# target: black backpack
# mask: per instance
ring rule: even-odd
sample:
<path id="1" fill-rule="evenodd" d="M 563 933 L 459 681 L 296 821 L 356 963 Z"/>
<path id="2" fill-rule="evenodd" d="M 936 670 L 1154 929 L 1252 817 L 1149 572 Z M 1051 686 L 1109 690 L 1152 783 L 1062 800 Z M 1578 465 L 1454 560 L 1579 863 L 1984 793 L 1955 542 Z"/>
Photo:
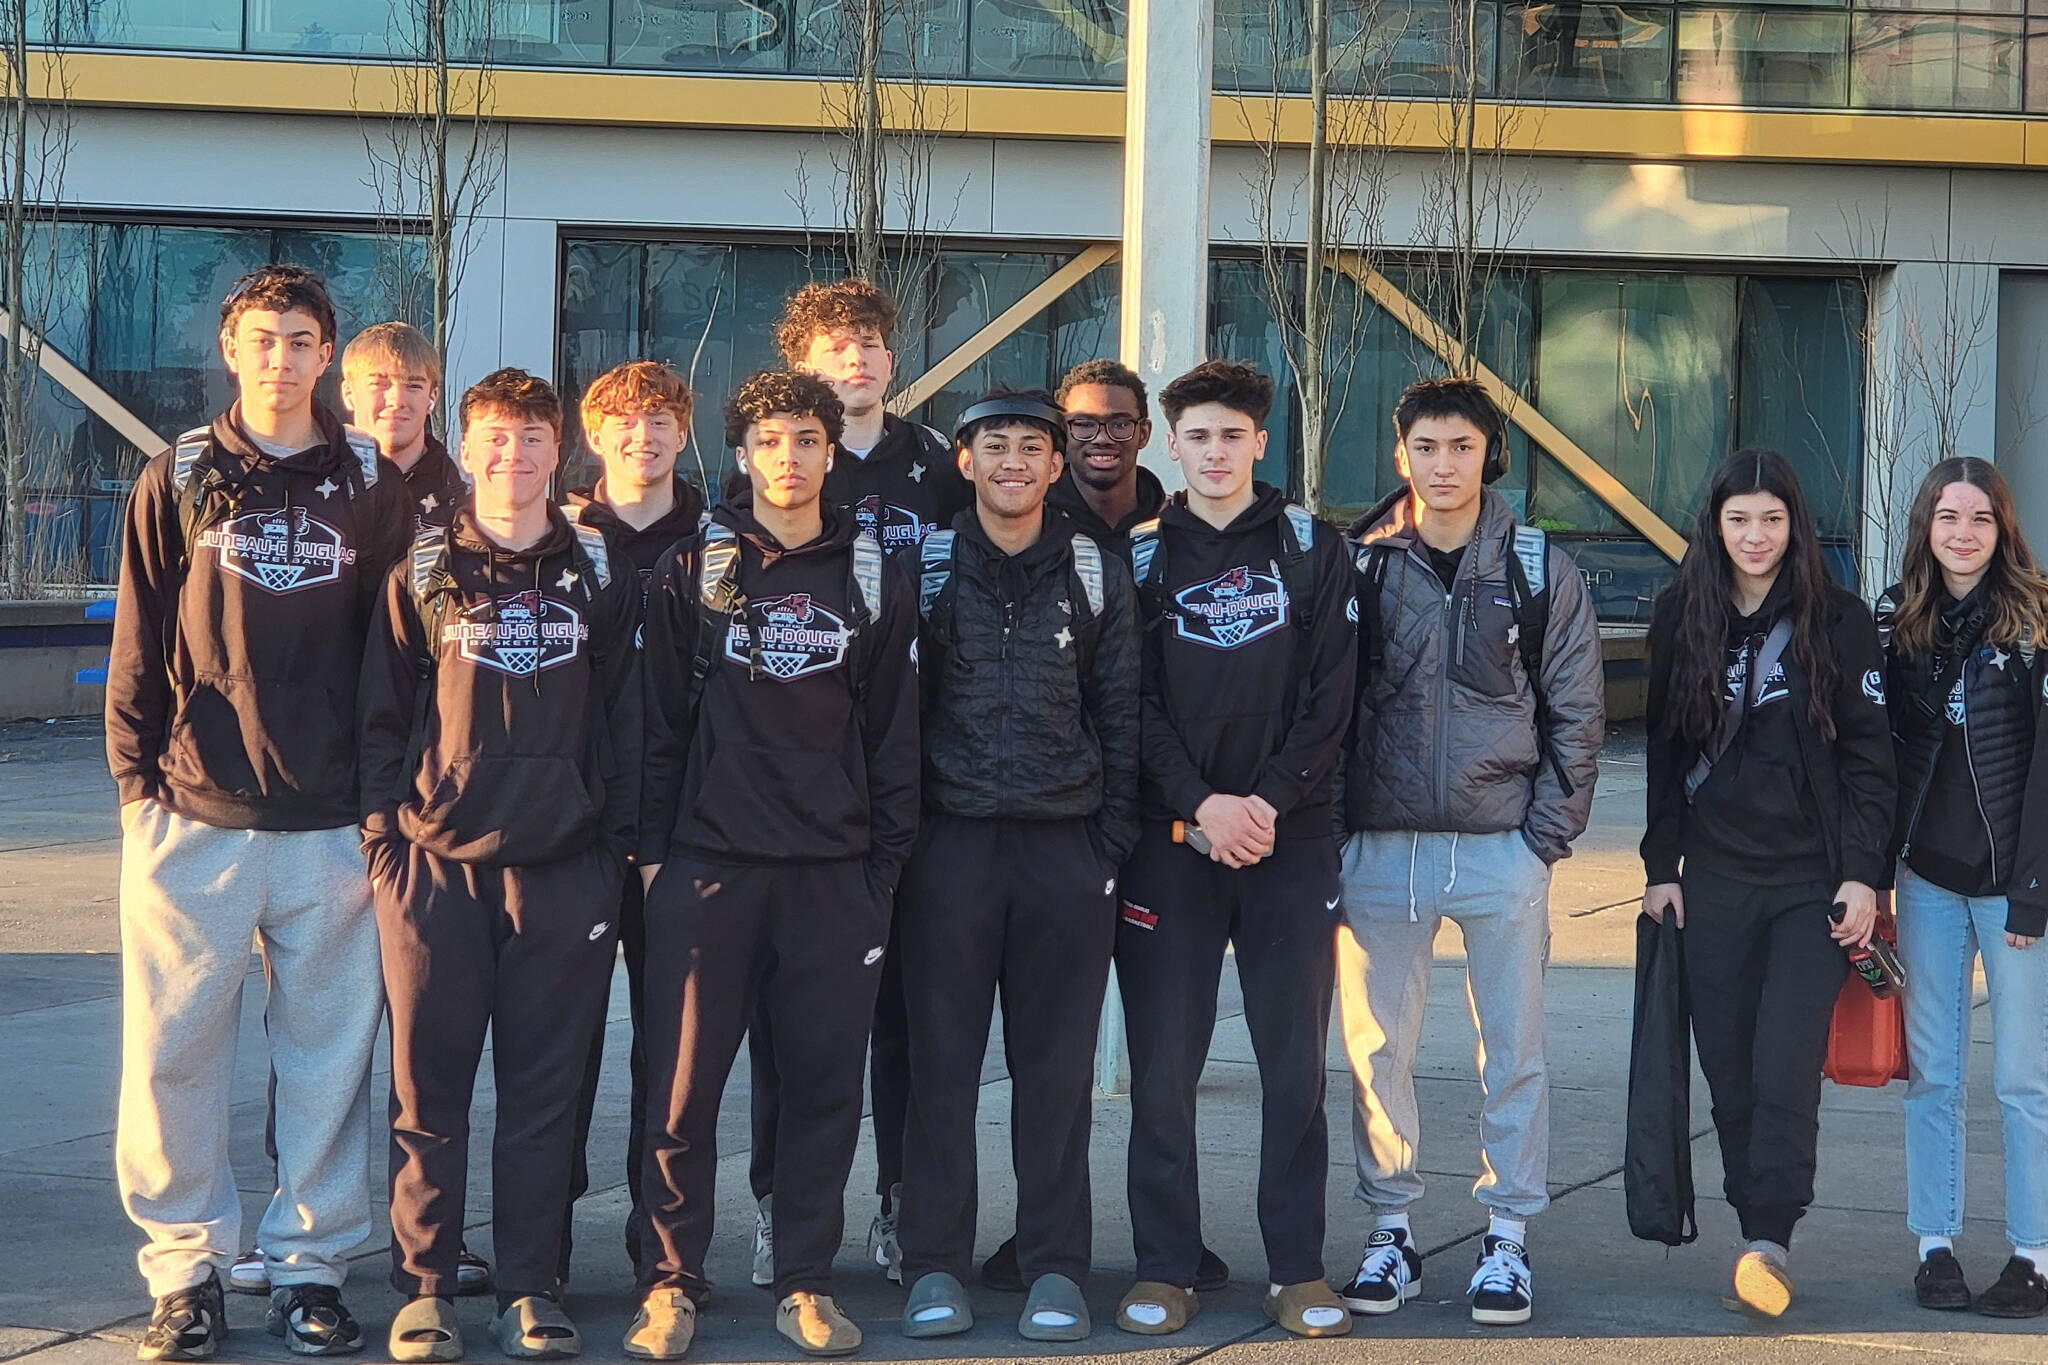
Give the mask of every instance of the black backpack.
<path id="1" fill-rule="evenodd" d="M 1071 597 L 1077 604 L 1073 623 L 1077 672 L 1084 677 L 1092 660 L 1105 600 L 1104 568 L 1101 548 L 1092 537 L 1077 531 L 1070 538 L 1070 574 L 1081 590 Z M 953 570 L 957 533 L 949 528 L 929 533 L 919 546 L 919 616 L 928 623 L 944 609 L 943 619 L 951 618 Z"/>
<path id="2" fill-rule="evenodd" d="M 1575 791 L 1552 742 L 1549 703 L 1542 684 L 1541 666 L 1552 602 L 1548 577 L 1548 536 L 1541 527 L 1516 524 L 1513 529 L 1508 560 L 1508 578 L 1518 649 L 1534 700 L 1539 741 L 1566 797 Z M 1362 691 L 1384 665 L 1386 642 L 1380 595 L 1394 549 L 1382 542 L 1360 547 L 1354 561 L 1366 584 L 1359 592 L 1359 687 Z"/>

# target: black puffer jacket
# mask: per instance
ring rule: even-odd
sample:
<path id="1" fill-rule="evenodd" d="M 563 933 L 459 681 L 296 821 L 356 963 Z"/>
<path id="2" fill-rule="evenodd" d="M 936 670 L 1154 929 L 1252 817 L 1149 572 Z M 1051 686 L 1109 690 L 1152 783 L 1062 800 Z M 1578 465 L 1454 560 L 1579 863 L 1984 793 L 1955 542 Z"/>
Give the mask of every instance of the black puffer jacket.
<path id="1" fill-rule="evenodd" d="M 1962 738 L 1991 855 L 1991 881 L 2003 894 L 2010 885 L 2023 848 L 2040 845 L 2048 830 L 2040 827 L 2048 813 L 2036 802 L 2034 821 L 2027 821 L 2027 790 L 2038 750 L 2037 733 L 2048 713 L 2043 704 L 2042 676 L 2048 664 L 2038 653 L 2032 660 L 1982 643 L 1986 612 L 1982 593 L 1974 593 L 1942 614 L 1941 638 L 1968 651 L 1960 670 Z M 1886 657 L 1888 710 L 1900 774 L 1892 848 L 1895 859 L 1913 842 L 1934 783 L 1942 745 L 1947 735 L 1956 671 L 1943 652 L 1915 655 L 1899 650 L 1892 633 L 1904 589 L 1897 584 L 1880 596 L 1875 614 Z M 2040 936 L 2048 915 L 2048 895 L 2021 887 L 2009 905 L 2012 932 Z"/>
<path id="2" fill-rule="evenodd" d="M 1084 626 L 1083 588 L 1074 571 L 1073 523 L 1049 510 L 1039 541 L 1015 555 L 1006 555 L 988 540 L 973 509 L 954 518 L 956 537 L 949 583 L 933 604 L 920 638 L 924 715 L 924 790 L 927 803 L 946 813 L 968 818 L 1091 819 L 1097 846 L 1110 866 L 1120 865 L 1137 838 L 1140 649 L 1135 591 L 1128 571 L 1113 551 L 1103 551 L 1103 610 Z"/>

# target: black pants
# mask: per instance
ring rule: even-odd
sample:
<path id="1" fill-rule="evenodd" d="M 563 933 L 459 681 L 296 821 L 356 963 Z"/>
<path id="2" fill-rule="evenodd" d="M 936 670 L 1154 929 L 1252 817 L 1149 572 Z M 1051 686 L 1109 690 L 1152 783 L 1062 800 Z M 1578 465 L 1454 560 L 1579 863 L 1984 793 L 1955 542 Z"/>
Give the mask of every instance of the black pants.
<path id="1" fill-rule="evenodd" d="M 373 848 L 370 862 L 392 1032 L 390 1183 L 394 1287 L 409 1295 L 453 1295 L 463 1237 L 471 1101 L 487 1027 L 492 1041 L 497 1110 L 492 1152 L 493 1240 L 498 1290 L 513 1296 L 555 1291 L 572 1161 L 578 1088 L 614 957 L 621 863 L 602 847 L 538 866 L 487 867 L 453 863 L 401 842 Z"/>
<path id="2" fill-rule="evenodd" d="M 1018 1198 L 1017 1253 L 1024 1280 L 1056 1272 L 1082 1282 L 1091 1256 L 1091 1206 L 1088 1163 L 1093 1053 L 1115 932 L 1114 877 L 1089 837 L 1085 821 L 970 820 L 929 812 L 899 896 L 899 928 L 909 1018 L 911 1097 L 899 1231 L 906 1285 L 939 1270 L 967 1282 L 978 1213 L 976 1118 L 993 1005 L 999 991 L 1004 1013 L 1005 1051 L 1012 1087 L 1010 1132 Z"/>
<path id="3" fill-rule="evenodd" d="M 1833 885 L 1823 881 L 1784 886 L 1755 886 L 1703 871 L 1687 870 L 1683 877 L 1685 959 L 1697 1055 L 1712 1096 L 1712 1113 L 1723 1156 L 1725 1195 L 1739 1216 L 1744 1238 L 1789 1244 L 1794 1226 L 1813 1199 L 1822 1075 L 1830 1018 L 1847 969 L 1845 953 L 1828 934 Z"/>
<path id="4" fill-rule="evenodd" d="M 892 1188 L 902 1181 L 904 1132 L 907 1115 L 909 1080 L 908 1030 L 900 956 L 894 930 L 884 961 L 869 1046 L 869 1086 L 877 1159 L 876 1193 L 888 1207 Z M 752 1192 L 757 1201 L 772 1193 L 781 1085 L 773 1060 L 772 1023 L 765 1010 L 757 1009 L 750 1026 L 752 1144 L 749 1169 Z"/>
<path id="5" fill-rule="evenodd" d="M 645 950 L 643 894 L 637 870 L 623 879 L 619 902 L 619 942 L 627 974 L 631 1031 L 628 1059 L 630 1094 L 624 1172 L 631 1203 L 625 1234 L 627 1252 L 637 1274 L 641 1264 L 638 1213 L 644 1130 L 639 1118 L 645 1111 L 646 1077 L 642 998 Z M 558 1275 L 565 1284 L 570 1280 L 574 1205 L 590 1188 L 588 1147 L 605 1047 L 609 990 L 599 999 L 596 1025 L 578 1103 L 569 1193 Z"/>
<path id="6" fill-rule="evenodd" d="M 646 999 L 649 1079 L 642 1195 L 649 1231 L 642 1287 L 680 1287 L 699 1297 L 709 1287 L 702 1267 L 713 1229 L 718 1111 L 737 1049 L 759 1001 L 772 1017 L 774 1062 L 784 1083 L 774 1171 L 775 1294 L 832 1293 L 832 1263 L 843 1234 L 843 1201 L 862 1114 L 862 1065 L 889 932 L 889 906 L 858 861 L 716 866 L 672 854 L 650 889 L 647 901 Z"/>
<path id="7" fill-rule="evenodd" d="M 1148 825 L 1123 873 L 1115 959 L 1126 1015 L 1133 1089 L 1127 1189 L 1140 1280 L 1192 1286 L 1203 1246 L 1196 1138 L 1197 1090 L 1213 1034 L 1220 974 L 1226 947 L 1235 944 L 1237 972 L 1263 1092 L 1257 1210 L 1272 1282 L 1287 1285 L 1322 1279 L 1328 1149 L 1324 1104 L 1325 1060 L 1333 983 L 1339 864 L 1334 838 L 1280 841 L 1271 856 L 1247 869 L 1232 869 L 1171 840 L 1167 826 Z"/>

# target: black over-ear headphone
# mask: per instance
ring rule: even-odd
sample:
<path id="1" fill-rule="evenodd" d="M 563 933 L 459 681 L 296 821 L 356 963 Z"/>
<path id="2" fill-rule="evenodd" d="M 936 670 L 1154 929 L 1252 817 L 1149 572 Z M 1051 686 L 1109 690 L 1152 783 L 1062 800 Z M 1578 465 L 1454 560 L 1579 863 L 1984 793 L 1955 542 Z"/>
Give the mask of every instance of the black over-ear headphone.
<path id="1" fill-rule="evenodd" d="M 1509 453 L 1506 439 L 1504 414 L 1500 414 L 1496 404 L 1497 421 L 1485 434 L 1487 443 L 1482 470 L 1482 483 L 1490 485 L 1500 480 L 1507 471 Z"/>

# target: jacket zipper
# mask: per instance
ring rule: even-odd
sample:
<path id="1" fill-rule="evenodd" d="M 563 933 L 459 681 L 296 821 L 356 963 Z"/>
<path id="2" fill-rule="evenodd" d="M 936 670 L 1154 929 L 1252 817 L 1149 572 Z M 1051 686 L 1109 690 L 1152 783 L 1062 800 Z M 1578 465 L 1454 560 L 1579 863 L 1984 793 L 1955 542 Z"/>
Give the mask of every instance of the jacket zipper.
<path id="1" fill-rule="evenodd" d="M 1996 881 L 2000 866 L 1995 834 L 1983 804 L 1981 788 L 1974 762 L 1974 754 L 1970 736 L 1967 676 L 1969 661 L 1965 660 L 1958 672 L 1958 679 L 1962 686 L 1963 708 L 1963 734 L 1966 763 L 1971 776 L 1973 800 L 1986 834 L 1991 857 L 1991 874 Z"/>
<path id="2" fill-rule="evenodd" d="M 1436 758 L 1435 811 L 1442 811 L 1447 805 L 1449 772 L 1448 745 L 1445 741 L 1445 728 L 1449 720 L 1450 668 L 1438 669 L 1438 678 L 1435 721 L 1432 732 L 1436 739 Z M 1462 571 L 1455 576 L 1452 588 L 1446 591 L 1444 603 L 1444 626 L 1448 634 L 1455 628 L 1454 657 L 1462 664 L 1463 637 L 1462 622 L 1457 620 L 1456 601 L 1457 584 L 1465 578 Z M 1465 558 L 1469 564 L 1473 551 L 1468 548 Z M 1434 578 L 1434 567 L 1424 565 Z"/>

